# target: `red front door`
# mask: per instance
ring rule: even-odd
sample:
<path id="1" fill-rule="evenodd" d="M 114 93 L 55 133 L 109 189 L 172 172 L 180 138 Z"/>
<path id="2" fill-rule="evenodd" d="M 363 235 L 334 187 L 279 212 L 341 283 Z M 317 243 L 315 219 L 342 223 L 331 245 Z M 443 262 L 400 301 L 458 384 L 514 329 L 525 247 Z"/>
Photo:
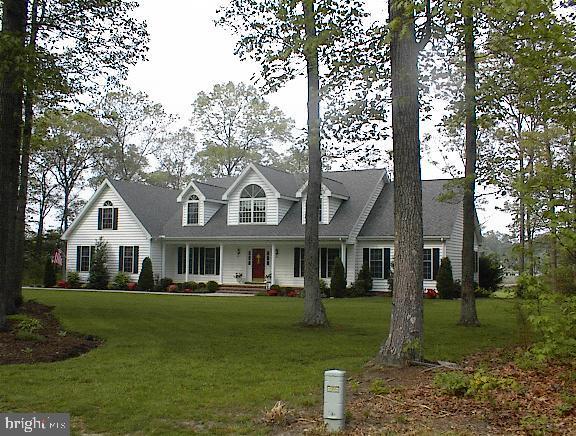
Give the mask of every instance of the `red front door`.
<path id="1" fill-rule="evenodd" d="M 252 249 L 252 281 L 263 281 L 265 277 L 265 249 Z"/>

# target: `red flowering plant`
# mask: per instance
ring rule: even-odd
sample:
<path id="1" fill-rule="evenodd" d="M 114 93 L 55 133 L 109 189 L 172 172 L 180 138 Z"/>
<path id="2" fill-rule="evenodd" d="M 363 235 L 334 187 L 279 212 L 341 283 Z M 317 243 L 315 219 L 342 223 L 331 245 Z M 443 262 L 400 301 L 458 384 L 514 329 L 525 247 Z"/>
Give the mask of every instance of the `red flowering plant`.
<path id="1" fill-rule="evenodd" d="M 439 295 L 437 290 L 430 288 L 424 290 L 424 294 L 426 298 L 431 299 L 437 298 L 438 296 Z"/>
<path id="2" fill-rule="evenodd" d="M 137 290 L 137 283 L 135 282 L 129 282 L 127 285 L 127 290 L 129 291 L 133 291 Z"/>
<path id="3" fill-rule="evenodd" d="M 65 280 L 58 280 L 56 284 L 57 287 L 59 288 L 63 288 L 65 289 L 69 288 L 69 285 L 67 281 Z"/>
<path id="4" fill-rule="evenodd" d="M 278 290 L 274 289 L 270 289 L 266 292 L 268 296 L 278 296 L 279 293 Z"/>

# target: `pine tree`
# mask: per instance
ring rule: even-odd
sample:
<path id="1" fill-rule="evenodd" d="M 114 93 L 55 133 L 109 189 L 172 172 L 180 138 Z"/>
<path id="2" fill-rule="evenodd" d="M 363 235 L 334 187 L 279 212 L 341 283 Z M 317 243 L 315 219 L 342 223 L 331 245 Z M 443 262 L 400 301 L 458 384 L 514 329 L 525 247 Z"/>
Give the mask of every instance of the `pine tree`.
<path id="1" fill-rule="evenodd" d="M 336 257 L 331 277 L 330 292 L 332 297 L 340 298 L 344 296 L 346 288 L 346 283 L 345 272 L 344 267 L 339 257 Z"/>
<path id="2" fill-rule="evenodd" d="M 48 256 L 46 260 L 46 262 L 44 272 L 44 277 L 43 281 L 44 287 L 49 288 L 54 287 L 56 283 L 56 274 L 50 256 Z"/>
<path id="3" fill-rule="evenodd" d="M 372 276 L 370 272 L 369 265 L 366 263 L 362 265 L 362 266 L 358 274 L 356 281 L 354 285 L 359 296 L 363 296 L 367 294 L 373 287 Z"/>
<path id="4" fill-rule="evenodd" d="M 154 287 L 153 271 L 151 259 L 147 256 L 143 261 L 141 270 L 140 275 L 138 281 L 138 289 L 145 291 L 152 291 Z"/>
<path id="5" fill-rule="evenodd" d="M 450 259 L 448 257 L 444 257 L 441 261 L 436 280 L 437 284 L 437 288 L 439 295 L 441 299 L 453 299 L 455 296 L 455 284 L 454 284 L 452 268 Z"/>
<path id="6" fill-rule="evenodd" d="M 88 283 L 90 288 L 95 289 L 107 289 L 108 285 L 108 273 L 106 264 L 107 260 L 107 243 L 100 238 L 96 243 L 94 254 L 90 268 Z"/>

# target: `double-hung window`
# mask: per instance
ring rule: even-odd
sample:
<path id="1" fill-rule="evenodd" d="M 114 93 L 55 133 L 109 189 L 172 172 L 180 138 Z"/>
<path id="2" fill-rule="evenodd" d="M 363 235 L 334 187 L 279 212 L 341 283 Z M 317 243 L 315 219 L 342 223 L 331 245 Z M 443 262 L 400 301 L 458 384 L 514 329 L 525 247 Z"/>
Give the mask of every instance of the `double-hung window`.
<path id="1" fill-rule="evenodd" d="M 95 248 L 94 246 L 77 246 L 77 250 L 76 269 L 79 272 L 89 272 L 90 270 L 91 263 Z"/>
<path id="2" fill-rule="evenodd" d="M 187 224 L 191 225 L 195 225 L 199 223 L 199 197 L 196 195 L 191 195 L 187 204 Z"/>
<path id="3" fill-rule="evenodd" d="M 423 280 L 436 280 L 436 278 L 440 264 L 440 248 L 425 248 L 423 251 Z"/>
<path id="4" fill-rule="evenodd" d="M 340 248 L 320 248 L 320 273 L 321 278 L 330 278 L 332 274 L 333 269 L 336 258 L 340 257 Z"/>
<path id="5" fill-rule="evenodd" d="M 252 184 L 243 189 L 240 196 L 239 213 L 239 223 L 266 223 L 266 194 L 262 187 Z"/>
<path id="6" fill-rule="evenodd" d="M 294 277 L 303 277 L 304 275 L 304 253 L 305 249 L 300 247 L 295 247 L 294 250 Z"/>
<path id="7" fill-rule="evenodd" d="M 363 263 L 368 265 L 372 279 L 386 279 L 390 278 L 391 264 L 391 252 L 390 248 L 363 248 Z"/>
<path id="8" fill-rule="evenodd" d="M 108 200 L 104 202 L 103 207 L 98 208 L 98 230 L 118 230 L 118 208 L 114 207 L 111 201 Z"/>
<path id="9" fill-rule="evenodd" d="M 119 246 L 119 258 L 118 271 L 133 274 L 137 274 L 139 265 L 139 246 Z"/>

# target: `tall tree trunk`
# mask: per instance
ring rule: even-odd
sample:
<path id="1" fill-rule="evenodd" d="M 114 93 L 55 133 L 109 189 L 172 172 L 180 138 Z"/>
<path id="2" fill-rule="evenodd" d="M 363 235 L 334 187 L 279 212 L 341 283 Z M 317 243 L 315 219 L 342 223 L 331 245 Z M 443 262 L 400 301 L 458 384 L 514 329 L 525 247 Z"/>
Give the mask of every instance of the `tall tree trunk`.
<path id="1" fill-rule="evenodd" d="M 535 276 L 536 266 L 533 241 L 535 232 L 535 219 L 533 211 L 533 205 L 529 202 L 526 206 L 526 241 L 527 245 L 528 269 L 530 275 Z M 534 149 L 530 146 L 528 149 L 528 173 L 529 179 L 533 179 L 535 177 L 534 164 Z"/>
<path id="2" fill-rule="evenodd" d="M 321 186 L 320 118 L 319 72 L 314 0 L 303 0 L 306 38 L 305 54 L 307 67 L 308 91 L 308 134 L 309 166 L 306 209 L 305 240 L 305 254 L 304 288 L 305 294 L 303 324 L 309 326 L 323 326 L 328 324 L 326 313 L 321 300 L 319 281 L 319 221 L 318 208 L 320 200 Z"/>
<path id="3" fill-rule="evenodd" d="M 557 237 L 556 212 L 554 204 L 555 198 L 554 182 L 552 174 L 554 170 L 554 157 L 550 140 L 546 140 L 546 164 L 550 172 L 550 177 L 547 181 L 547 193 L 549 206 L 550 220 L 549 251 L 550 263 L 549 261 L 550 275 L 550 282 L 551 286 L 554 291 L 558 290 L 558 278 L 557 274 L 558 262 Z"/>
<path id="4" fill-rule="evenodd" d="M 16 234 L 16 221 L 18 197 L 18 182 L 21 139 L 22 109 L 24 73 L 24 67 L 21 63 L 25 41 L 27 14 L 27 0 L 4 0 L 2 12 L 2 29 L 0 34 L 3 43 L 0 49 L 0 60 L 2 64 L 0 70 L 0 224 L 0 328 L 4 328 L 6 324 L 6 314 L 7 304 L 12 294 L 10 287 L 15 265 L 10 259 L 13 254 L 15 239 L 20 236 Z"/>
<path id="5" fill-rule="evenodd" d="M 423 340 L 423 247 L 422 192 L 420 160 L 418 88 L 419 89 L 418 55 L 419 51 L 415 38 L 414 5 L 413 1 L 397 0 L 389 0 L 389 20 L 395 24 L 391 28 L 390 56 L 391 61 L 392 115 L 393 143 L 395 244 L 394 249 L 394 284 L 393 307 L 388 338 L 381 346 L 376 361 L 384 365 L 403 366 L 414 360 L 421 360 Z"/>
<path id="6" fill-rule="evenodd" d="M 465 168 L 465 186 L 463 198 L 463 233 L 462 256 L 462 282 L 461 307 L 459 324 L 467 326 L 480 326 L 476 310 L 474 278 L 475 266 L 475 252 L 474 248 L 475 234 L 475 191 L 477 148 L 476 92 L 476 69 L 474 31 L 474 14 L 472 6 L 469 2 L 463 2 L 465 61 L 465 85 L 464 89 L 465 101 L 465 113 L 466 117 L 465 124 L 466 135 L 465 156 L 466 161 Z"/>
<path id="7" fill-rule="evenodd" d="M 519 242 L 520 246 L 519 259 L 519 274 L 524 274 L 526 267 L 526 249 L 525 245 L 526 229 L 526 225 L 525 221 L 526 211 L 524 197 L 525 176 L 524 171 L 525 160 L 524 151 L 524 146 L 522 140 L 522 123 L 520 115 L 517 118 L 517 127 L 518 155 L 518 159 L 520 183 L 520 187 L 521 191 L 518 192 L 519 210 L 518 209 L 519 227 Z"/>
<path id="8" fill-rule="evenodd" d="M 35 82 L 34 78 L 29 75 L 26 81 L 26 90 L 24 100 L 24 122 L 22 136 L 22 140 L 20 164 L 20 178 L 19 182 L 16 227 L 14 250 L 12 260 L 15 264 L 11 288 L 12 294 L 8 301 L 7 309 L 7 313 L 15 313 L 22 302 L 22 276 L 24 264 L 24 251 L 26 220 L 26 212 L 28 188 L 31 143 L 34 112 L 33 106 Z M 31 18 L 30 35 L 28 43 L 28 54 L 34 53 L 36 46 L 36 40 L 38 29 L 37 15 L 38 11 L 38 0 L 33 0 L 31 8 Z"/>

